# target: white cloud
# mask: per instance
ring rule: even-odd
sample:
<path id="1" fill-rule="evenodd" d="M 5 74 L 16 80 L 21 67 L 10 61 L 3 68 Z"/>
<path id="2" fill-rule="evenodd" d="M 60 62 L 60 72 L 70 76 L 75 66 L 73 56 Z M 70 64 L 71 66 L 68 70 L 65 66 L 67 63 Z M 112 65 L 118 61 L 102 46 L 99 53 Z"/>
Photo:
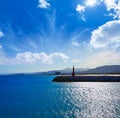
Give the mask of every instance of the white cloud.
<path id="1" fill-rule="evenodd" d="M 113 11 L 115 12 L 111 14 L 110 12 L 110 15 L 112 15 L 114 19 L 119 18 L 120 20 L 120 0 L 104 0 L 105 6 L 106 4 L 107 11 L 111 12 L 112 9 Z"/>
<path id="2" fill-rule="evenodd" d="M 93 48 L 116 48 L 120 47 L 120 20 L 113 20 L 115 21 L 110 21 L 101 26 L 97 29 L 92 32 L 92 34 L 91 38 L 90 43 Z"/>
<path id="3" fill-rule="evenodd" d="M 76 11 L 80 13 L 81 13 L 81 18 L 84 18 L 81 20 L 84 20 L 85 19 L 84 12 L 88 7 L 95 7 L 101 4 L 102 3 L 104 3 L 108 12 L 109 13 L 105 15 L 111 16 L 115 19 L 120 19 L 120 0 L 85 0 L 83 4 L 83 5 L 78 4 L 76 8 Z"/>
<path id="4" fill-rule="evenodd" d="M 25 52 L 21 53 L 17 53 L 15 57 L 10 58 L 6 56 L 4 52 L 0 51 L 0 64 L 30 64 L 39 63 L 48 64 L 52 64 L 57 61 L 64 61 L 64 62 L 70 59 L 69 58 L 69 57 L 62 53 L 60 53 L 58 52 L 49 54 L 49 55 L 43 52 L 39 53 Z"/>
<path id="5" fill-rule="evenodd" d="M 81 18 L 84 22 L 86 20 L 84 14 L 83 14 L 85 10 L 85 6 L 83 6 L 79 4 L 78 4 L 76 8 L 76 11 L 80 13 L 81 17 Z"/>
<path id="6" fill-rule="evenodd" d="M 85 8 L 85 6 L 83 6 L 79 4 L 78 4 L 76 8 L 76 11 L 81 12 L 79 13 L 84 12 Z"/>
<path id="7" fill-rule="evenodd" d="M 90 57 L 85 60 L 84 61 L 84 66 L 89 67 L 95 67 L 103 65 L 112 65 L 110 64 L 116 65 L 120 63 L 120 53 L 112 51 L 104 51 L 100 52 L 97 52 L 91 55 Z"/>
<path id="8" fill-rule="evenodd" d="M 45 8 L 45 9 L 49 7 L 50 7 L 50 3 L 49 3 L 45 0 L 39 0 L 39 5 L 37 6 L 41 8 Z"/>
<path id="9" fill-rule="evenodd" d="M 2 31 L 0 31 L 0 37 L 3 37 L 4 35 Z"/>
<path id="10" fill-rule="evenodd" d="M 86 0 L 84 4 L 85 4 L 85 7 L 92 7 L 97 5 L 98 3 L 99 5 L 99 1 L 97 0 Z"/>
<path id="11" fill-rule="evenodd" d="M 53 53 L 48 56 L 52 59 L 57 58 L 63 59 L 61 60 L 66 61 L 70 58 L 69 57 L 62 53 Z"/>
<path id="12" fill-rule="evenodd" d="M 23 53 L 18 53 L 15 58 L 16 62 L 19 63 L 35 63 L 39 62 L 47 64 L 51 64 L 55 62 L 54 61 L 57 59 L 60 59 L 64 61 L 66 61 L 70 58 L 69 57 L 62 53 L 52 53 L 48 55 L 47 54 L 43 52 L 39 53 L 25 52 Z"/>
<path id="13" fill-rule="evenodd" d="M 116 0 L 104 0 L 105 5 L 106 3 L 107 10 L 110 10 L 115 8 L 116 6 Z"/>
<path id="14" fill-rule="evenodd" d="M 84 14 L 84 10 L 85 11 L 87 7 L 93 7 L 99 4 L 100 3 L 99 0 L 86 0 L 83 5 L 78 4 L 76 8 L 76 11 L 80 13 L 81 17 L 82 20 L 85 21 L 86 21 Z"/>

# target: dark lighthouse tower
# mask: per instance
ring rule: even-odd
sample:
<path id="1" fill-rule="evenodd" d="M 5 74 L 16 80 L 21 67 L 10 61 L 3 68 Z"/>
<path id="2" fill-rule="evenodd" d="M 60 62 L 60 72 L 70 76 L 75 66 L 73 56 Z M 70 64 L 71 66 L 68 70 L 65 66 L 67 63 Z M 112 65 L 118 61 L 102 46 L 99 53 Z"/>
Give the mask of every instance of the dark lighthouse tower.
<path id="1" fill-rule="evenodd" d="M 72 76 L 75 76 L 75 70 L 73 65 Z"/>

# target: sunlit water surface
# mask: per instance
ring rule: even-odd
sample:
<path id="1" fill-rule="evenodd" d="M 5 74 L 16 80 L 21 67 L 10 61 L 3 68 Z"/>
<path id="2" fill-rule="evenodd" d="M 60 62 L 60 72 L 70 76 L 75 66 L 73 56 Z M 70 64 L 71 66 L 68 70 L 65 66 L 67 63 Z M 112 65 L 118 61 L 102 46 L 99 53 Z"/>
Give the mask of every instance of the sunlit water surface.
<path id="1" fill-rule="evenodd" d="M 13 76 L 0 76 L 0 118 L 120 118 L 120 83 L 90 83 L 86 82 L 70 83 L 54 83 L 50 81 L 55 77 L 53 76 L 48 76 L 30 75 L 24 76 L 26 75 L 15 75 Z"/>

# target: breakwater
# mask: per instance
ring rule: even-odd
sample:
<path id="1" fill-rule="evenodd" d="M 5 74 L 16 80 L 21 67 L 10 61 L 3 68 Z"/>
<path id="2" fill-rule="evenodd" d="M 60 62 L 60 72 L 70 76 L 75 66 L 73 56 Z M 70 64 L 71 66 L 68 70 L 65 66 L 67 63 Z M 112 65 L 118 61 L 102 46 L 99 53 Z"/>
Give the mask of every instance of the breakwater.
<path id="1" fill-rule="evenodd" d="M 83 75 L 73 76 L 69 76 L 63 75 L 65 76 L 58 76 L 56 77 L 51 81 L 56 82 L 120 82 L 120 75 L 106 74 L 95 74 L 93 75 L 89 74 L 87 75 Z"/>

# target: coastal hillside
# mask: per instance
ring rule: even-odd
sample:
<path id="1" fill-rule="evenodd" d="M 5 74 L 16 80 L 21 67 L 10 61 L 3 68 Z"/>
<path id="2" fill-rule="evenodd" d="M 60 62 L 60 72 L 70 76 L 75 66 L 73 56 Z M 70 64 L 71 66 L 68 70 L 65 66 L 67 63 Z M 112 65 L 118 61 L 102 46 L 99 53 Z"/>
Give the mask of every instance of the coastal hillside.
<path id="1" fill-rule="evenodd" d="M 110 66 L 105 66 L 95 67 L 97 68 L 87 70 L 82 72 L 83 73 L 120 73 L 120 65 L 108 65 Z"/>
<path id="2" fill-rule="evenodd" d="M 112 73 L 110 74 L 114 73 L 112 74 L 116 73 L 119 74 L 120 72 L 120 65 L 107 65 L 105 66 L 100 66 L 92 69 L 88 68 L 75 68 L 75 73 L 78 74 L 92 74 L 97 73 L 95 74 L 99 73 L 97 74 L 101 73 L 100 74 L 104 73 L 102 74 L 107 73 Z M 53 75 L 66 74 L 71 74 L 72 72 L 72 68 L 66 68 L 62 70 L 54 70 L 43 72 L 37 72 L 33 74 L 49 75 Z"/>
<path id="3" fill-rule="evenodd" d="M 37 74 L 48 74 L 46 75 L 50 74 L 48 75 L 53 74 L 71 74 L 72 70 L 72 68 L 66 68 L 62 70 L 54 70 L 45 72 L 41 72 Z M 89 70 L 89 68 L 75 68 L 75 72 L 78 73 Z"/>

